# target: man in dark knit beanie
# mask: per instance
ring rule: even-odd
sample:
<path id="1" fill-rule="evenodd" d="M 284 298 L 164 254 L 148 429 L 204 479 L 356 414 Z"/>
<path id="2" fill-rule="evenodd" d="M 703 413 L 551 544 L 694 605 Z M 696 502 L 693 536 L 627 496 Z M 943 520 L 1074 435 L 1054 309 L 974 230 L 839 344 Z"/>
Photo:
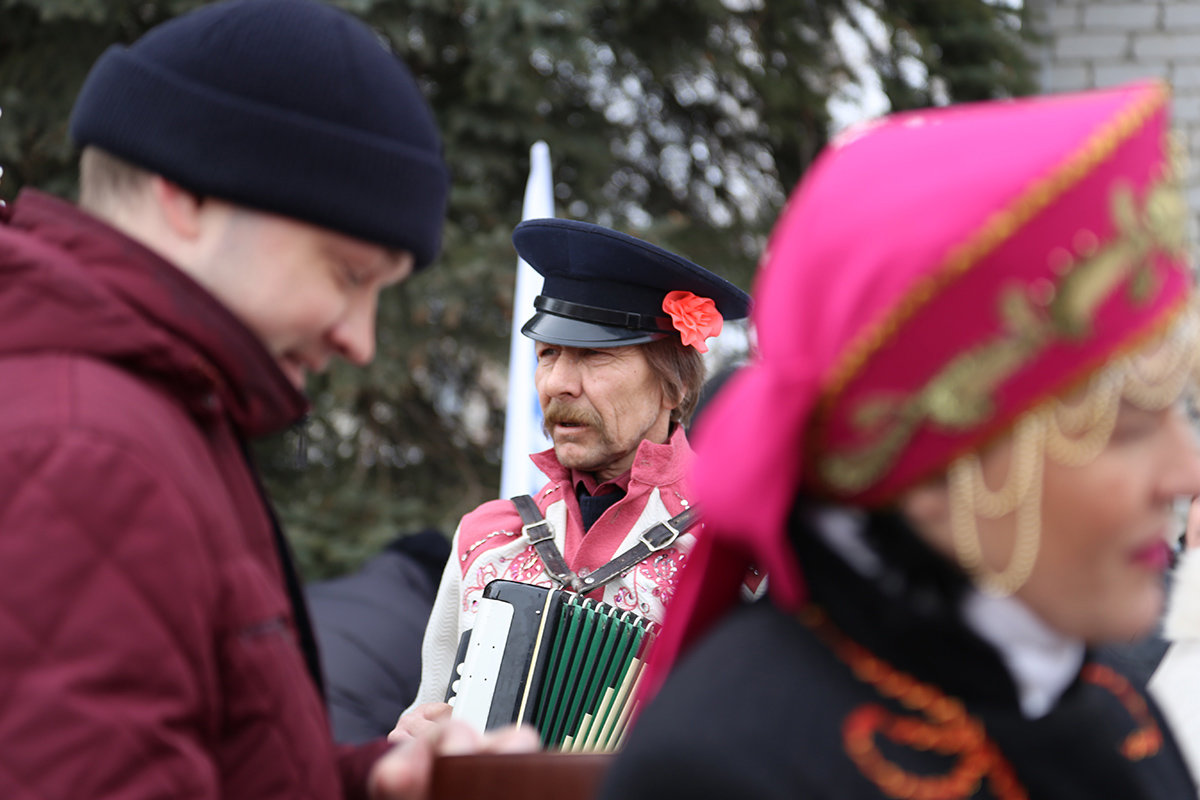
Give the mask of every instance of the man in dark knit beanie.
<path id="1" fill-rule="evenodd" d="M 423 793 L 434 753 L 448 749 L 529 747 L 520 735 L 480 741 L 449 725 L 407 749 L 389 751 L 383 740 L 351 749 L 333 745 L 321 694 L 320 664 L 294 567 L 246 452 L 246 440 L 291 426 L 307 412 L 304 378 L 339 357 L 361 365 L 373 358 L 376 305 L 381 291 L 436 260 L 449 184 L 434 117 L 406 67 L 373 31 L 351 16 L 315 0 L 226 0 L 167 22 L 128 47 L 113 47 L 95 63 L 74 108 L 69 130 L 81 150 L 80 207 L 27 189 L 0 219 L 0 653 L 0 795 L 6 798 L 401 798 Z"/>

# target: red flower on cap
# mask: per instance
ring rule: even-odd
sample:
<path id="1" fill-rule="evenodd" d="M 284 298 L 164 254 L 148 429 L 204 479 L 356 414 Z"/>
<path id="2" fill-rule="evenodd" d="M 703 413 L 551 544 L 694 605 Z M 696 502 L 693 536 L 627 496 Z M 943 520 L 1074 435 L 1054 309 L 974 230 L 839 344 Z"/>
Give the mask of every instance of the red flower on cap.
<path id="1" fill-rule="evenodd" d="M 720 334 L 723 324 L 723 319 L 713 300 L 698 296 L 689 291 L 671 291 L 664 297 L 662 308 L 671 317 L 674 328 L 680 332 L 682 343 L 686 346 L 692 346 L 702 354 L 708 351 L 705 339 Z"/>

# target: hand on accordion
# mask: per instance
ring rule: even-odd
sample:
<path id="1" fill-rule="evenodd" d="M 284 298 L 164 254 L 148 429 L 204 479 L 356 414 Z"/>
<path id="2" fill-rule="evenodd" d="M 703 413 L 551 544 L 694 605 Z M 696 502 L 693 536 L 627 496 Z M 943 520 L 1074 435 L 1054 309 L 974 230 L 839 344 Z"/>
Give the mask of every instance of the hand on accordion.
<path id="1" fill-rule="evenodd" d="M 434 702 L 421 704 L 401 716 L 387 738 L 390 743 L 398 745 L 403 744 L 426 733 L 435 729 L 438 724 L 450 719 L 452 707 L 449 703 Z"/>
<path id="2" fill-rule="evenodd" d="M 370 800 L 425 800 L 430 797 L 435 756 L 531 753 L 539 750 L 541 745 L 539 735 L 530 726 L 510 726 L 482 734 L 464 722 L 449 719 L 448 707 L 437 719 L 422 718 L 417 735 L 404 734 L 408 740 L 394 747 L 373 765 L 368 784 Z M 417 714 L 422 706 L 410 713 Z M 445 704 L 427 704 L 434 707 Z"/>

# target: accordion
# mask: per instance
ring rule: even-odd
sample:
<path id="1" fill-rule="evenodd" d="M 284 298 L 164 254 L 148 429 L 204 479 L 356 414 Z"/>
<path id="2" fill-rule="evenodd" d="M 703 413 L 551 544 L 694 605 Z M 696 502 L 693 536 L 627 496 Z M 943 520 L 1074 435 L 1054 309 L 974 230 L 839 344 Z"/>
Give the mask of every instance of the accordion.
<path id="1" fill-rule="evenodd" d="M 539 733 L 546 749 L 574 752 L 604 752 L 616 749 L 624 732 L 645 649 L 652 640 L 657 626 L 640 616 L 570 592 L 497 579 L 485 586 L 473 629 L 463 635 L 446 699 L 453 707 L 452 716 L 484 730 L 515 723 L 530 723 Z"/>

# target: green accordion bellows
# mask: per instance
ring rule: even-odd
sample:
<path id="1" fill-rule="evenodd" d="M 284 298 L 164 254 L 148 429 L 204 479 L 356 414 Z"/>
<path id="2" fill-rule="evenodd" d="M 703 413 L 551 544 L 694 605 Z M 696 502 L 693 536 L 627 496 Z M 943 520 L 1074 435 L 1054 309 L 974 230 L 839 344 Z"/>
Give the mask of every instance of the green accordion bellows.
<path id="1" fill-rule="evenodd" d="M 561 590 L 497 580 L 485 587 L 473 630 L 464 634 L 447 698 L 455 707 L 454 716 L 485 730 L 521 721 L 535 726 L 547 748 L 579 752 L 613 751 L 621 741 L 646 647 L 653 640 L 655 625 L 635 614 Z"/>

